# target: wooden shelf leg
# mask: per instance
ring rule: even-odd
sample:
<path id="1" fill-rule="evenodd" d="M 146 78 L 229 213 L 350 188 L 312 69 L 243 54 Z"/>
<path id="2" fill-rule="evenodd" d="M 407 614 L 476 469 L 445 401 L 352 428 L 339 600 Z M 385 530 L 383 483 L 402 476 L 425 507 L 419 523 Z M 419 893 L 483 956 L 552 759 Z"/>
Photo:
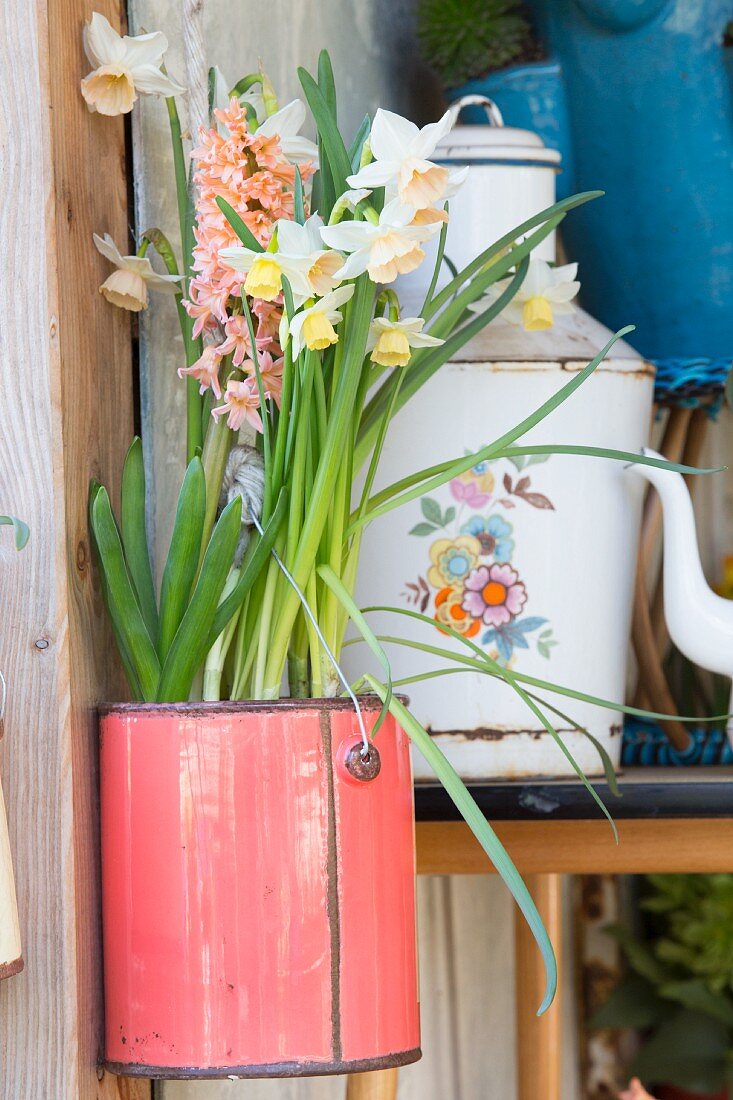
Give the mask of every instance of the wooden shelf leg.
<path id="1" fill-rule="evenodd" d="M 388 1069 L 371 1072 L 349 1075 L 347 1085 L 346 1100 L 396 1100 L 398 1087 L 398 1069 Z"/>
<path id="2" fill-rule="evenodd" d="M 515 920 L 516 1004 L 517 1038 L 518 1100 L 561 1100 L 561 1014 L 558 994 L 552 1006 L 541 1018 L 535 1015 L 543 996 L 545 984 L 543 963 L 535 941 L 521 912 L 517 909 Z M 559 968 L 562 927 L 562 876 L 555 874 L 535 874 L 527 876 L 526 881 L 555 949 Z"/>

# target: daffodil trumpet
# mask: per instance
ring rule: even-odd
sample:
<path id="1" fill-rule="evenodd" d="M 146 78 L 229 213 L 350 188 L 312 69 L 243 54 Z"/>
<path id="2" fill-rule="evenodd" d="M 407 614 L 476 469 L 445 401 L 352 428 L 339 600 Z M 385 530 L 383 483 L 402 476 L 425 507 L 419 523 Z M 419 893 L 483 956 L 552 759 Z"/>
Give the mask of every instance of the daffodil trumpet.
<path id="1" fill-rule="evenodd" d="M 380 109 L 347 147 L 335 121 L 336 91 L 327 54 L 319 61 L 319 81 L 300 70 L 304 98 L 281 105 L 264 71 L 230 85 L 219 72 L 212 72 L 212 118 L 185 147 L 175 99 L 178 89 L 164 70 L 165 38 L 155 34 L 121 39 L 95 14 L 86 33 L 92 70 L 82 90 L 91 107 L 103 113 L 127 113 L 140 93 L 165 96 L 171 131 L 182 250 L 178 260 L 165 236 L 154 229 L 142 237 L 138 255 L 125 255 L 110 238 L 95 236 L 94 244 L 114 268 L 100 288 L 107 308 L 145 309 L 150 289 L 174 293 L 186 349 L 178 374 L 187 381 L 187 464 L 161 595 L 153 587 L 144 521 L 130 527 L 131 501 L 145 501 L 140 441 L 131 448 L 123 480 L 122 540 L 102 486 L 92 486 L 90 516 L 110 609 L 133 698 L 169 702 L 201 697 L 234 699 L 279 699 L 286 673 L 291 696 L 334 696 L 343 690 L 336 666 L 351 622 L 377 653 L 380 646 L 353 602 L 363 527 L 379 514 L 449 480 L 467 459 L 463 455 L 373 494 L 385 440 L 396 414 L 434 373 L 484 327 L 500 317 L 537 332 L 571 307 L 578 286 L 574 265 L 553 269 L 533 259 L 532 252 L 574 208 L 597 194 L 575 196 L 539 213 L 487 248 L 436 293 L 451 196 L 463 180 L 431 159 L 453 116 L 423 127 Z M 551 998 L 554 976 L 551 947 L 532 902 L 495 836 L 442 765 L 438 767 L 529 919 L 545 957 Z M 439 233 L 438 259 L 425 303 L 415 316 L 402 315 L 399 278 L 425 261 L 424 244 Z M 600 358 L 569 382 L 564 391 L 494 444 L 496 454 L 544 418 L 597 367 Z M 308 107 L 316 124 L 317 144 L 302 135 Z M 392 705 L 389 666 L 385 671 L 382 719 Z M 247 458 L 247 482 L 231 474 L 244 447 Z M 155 271 L 146 252 L 152 243 L 167 270 Z M 187 588 L 171 598 L 171 577 L 185 577 Z M 410 715 L 410 735 L 431 740 Z M 261 493 L 251 497 L 252 473 Z M 256 531 L 247 520 L 259 512 Z"/>

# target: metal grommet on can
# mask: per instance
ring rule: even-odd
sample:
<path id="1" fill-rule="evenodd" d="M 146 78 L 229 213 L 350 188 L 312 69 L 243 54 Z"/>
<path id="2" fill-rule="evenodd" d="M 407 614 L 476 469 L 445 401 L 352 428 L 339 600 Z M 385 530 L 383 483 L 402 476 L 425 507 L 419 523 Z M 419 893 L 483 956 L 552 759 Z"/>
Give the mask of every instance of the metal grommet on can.
<path id="1" fill-rule="evenodd" d="M 348 749 L 344 759 L 344 765 L 350 776 L 361 782 L 368 782 L 374 780 L 379 774 L 381 770 L 381 760 L 379 752 L 373 742 L 369 742 L 368 751 L 364 752 L 362 742 L 357 742 Z"/>

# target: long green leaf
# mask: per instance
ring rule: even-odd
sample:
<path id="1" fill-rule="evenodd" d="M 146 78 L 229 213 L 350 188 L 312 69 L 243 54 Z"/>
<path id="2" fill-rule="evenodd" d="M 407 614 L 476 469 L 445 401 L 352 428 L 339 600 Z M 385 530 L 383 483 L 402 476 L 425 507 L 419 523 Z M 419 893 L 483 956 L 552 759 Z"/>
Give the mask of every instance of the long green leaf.
<path id="1" fill-rule="evenodd" d="M 151 639 L 155 643 L 158 637 L 158 613 L 146 529 L 146 488 L 142 440 L 136 436 L 128 450 L 123 469 L 121 496 L 121 532 L 125 556 L 140 608 Z"/>
<path id="2" fill-rule="evenodd" d="M 690 475 L 707 474 L 724 472 L 728 467 L 717 467 L 711 468 L 690 466 L 665 459 L 628 451 L 587 446 L 558 444 L 510 447 L 505 449 L 495 457 L 509 457 L 539 455 L 575 455 L 595 457 L 625 462 L 634 465 L 645 465 Z"/>
<path id="3" fill-rule="evenodd" d="M 180 702 L 188 698 L 195 673 L 205 658 L 207 641 L 211 632 L 220 598 L 233 560 L 240 533 L 242 502 L 238 495 L 225 508 L 212 533 L 193 594 L 165 661 L 158 688 L 157 699 L 161 702 Z"/>
<path id="4" fill-rule="evenodd" d="M 364 143 L 369 135 L 371 127 L 371 118 L 367 114 L 362 121 L 350 146 L 348 152 L 348 156 L 350 161 L 352 172 L 355 173 L 359 170 Z"/>
<path id="5" fill-rule="evenodd" d="M 392 698 L 392 676 L 390 662 L 384 650 L 344 584 L 329 565 L 320 565 L 317 570 L 324 582 L 333 593 L 350 618 L 382 668 L 386 681 L 386 692 L 378 718 L 372 730 L 372 737 L 376 734 L 387 716 Z"/>
<path id="6" fill-rule="evenodd" d="M 206 648 L 208 650 L 214 643 L 232 616 L 237 610 L 259 576 L 264 566 L 268 561 L 287 510 L 287 491 L 283 488 L 280 493 L 277 503 L 269 520 L 264 527 L 262 536 L 249 548 L 244 560 L 239 579 L 233 591 L 218 606 Z"/>
<path id="7" fill-rule="evenodd" d="M 486 265 L 534 228 L 587 202 L 603 196 L 604 191 L 590 191 L 576 194 L 558 202 L 534 215 L 507 233 L 489 246 L 451 280 L 431 302 L 424 316 L 426 321 L 457 293 L 463 284 Z"/>
<path id="8" fill-rule="evenodd" d="M 90 506 L 91 528 L 103 577 L 109 612 L 114 624 L 115 635 L 122 648 L 123 663 L 135 669 L 135 685 L 139 690 L 143 701 L 154 701 L 160 670 L 159 661 L 143 617 L 126 563 L 122 544 L 106 489 L 93 482 Z"/>
<path id="9" fill-rule="evenodd" d="M 525 917 L 541 952 L 546 971 L 546 991 L 538 1012 L 540 1016 L 550 1005 L 555 995 L 557 983 L 557 968 L 553 948 L 533 900 L 507 852 L 458 775 L 427 732 L 398 698 L 393 696 L 389 710 L 425 758 L 514 897 Z M 385 686 L 368 675 L 364 678 L 383 701 L 388 693 Z"/>
<path id="10" fill-rule="evenodd" d="M 16 550 L 21 551 L 27 543 L 30 536 L 30 531 L 26 523 L 16 517 L 8 515 L 0 515 L 0 526 L 9 525 L 13 527 Z"/>
<path id="11" fill-rule="evenodd" d="M 233 208 L 229 203 L 220 196 L 217 196 L 216 202 L 225 217 L 236 233 L 243 245 L 255 252 L 263 252 L 264 248 L 251 231 L 238 213 Z"/>
<path id="12" fill-rule="evenodd" d="M 336 195 L 342 194 L 347 188 L 346 177 L 351 174 L 351 166 L 348 154 L 334 117 L 324 93 L 310 74 L 304 68 L 299 68 L 298 73 L 302 88 L 316 123 L 318 131 L 327 155 Z"/>
<path id="13" fill-rule="evenodd" d="M 638 717 L 654 720 L 664 720 L 673 719 L 687 723 L 700 724 L 721 723 L 733 716 L 725 713 L 703 718 L 694 715 L 682 716 L 647 710 L 604 699 L 515 671 L 514 676 L 523 683 L 603 708 L 618 711 Z M 483 663 L 460 653 L 405 638 L 379 635 L 377 639 L 384 643 L 392 644 L 413 648 L 444 659 L 456 661 L 468 670 L 495 676 L 493 672 L 487 669 Z M 406 609 L 380 605 L 374 605 L 362 609 L 365 614 L 373 612 L 387 612 L 411 616 L 419 614 Z M 395 686 L 406 685 L 411 678 L 407 678 L 396 682 Z M 426 675 L 439 675 L 448 674 L 444 670 Z M 432 626 L 436 626 L 434 619 L 429 621 Z"/>
<path id="14" fill-rule="evenodd" d="M 206 490 L 203 466 L 200 458 L 196 457 L 189 463 L 180 491 L 172 533 L 161 585 L 160 614 L 160 629 L 158 649 L 160 660 L 164 664 L 185 613 L 195 579 L 200 557 L 206 510 Z"/>

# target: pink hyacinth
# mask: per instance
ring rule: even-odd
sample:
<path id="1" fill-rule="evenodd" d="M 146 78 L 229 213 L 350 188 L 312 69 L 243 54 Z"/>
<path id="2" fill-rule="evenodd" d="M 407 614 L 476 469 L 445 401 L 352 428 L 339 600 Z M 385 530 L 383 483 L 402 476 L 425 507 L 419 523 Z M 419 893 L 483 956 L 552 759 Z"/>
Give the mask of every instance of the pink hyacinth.
<path id="1" fill-rule="evenodd" d="M 246 318 L 240 314 L 228 318 L 225 323 L 225 341 L 217 347 L 221 356 L 233 354 L 232 362 L 235 367 L 240 367 L 247 357 L 251 357 L 251 343 L 248 324 Z M 260 336 L 255 332 L 257 351 L 263 351 L 272 343 L 272 336 Z"/>
<path id="2" fill-rule="evenodd" d="M 489 566 L 482 565 L 472 570 L 465 581 L 462 608 L 474 618 L 482 620 L 486 625 L 496 627 L 508 623 L 520 613 L 527 600 L 526 586 L 519 580 L 517 572 L 508 564 L 495 563 Z"/>
<path id="3" fill-rule="evenodd" d="M 242 243 L 215 202 L 221 197 L 234 208 L 261 244 L 267 245 L 277 219 L 293 219 L 295 167 L 283 156 L 277 136 L 260 136 L 250 131 L 246 113 L 234 96 L 227 109 L 215 111 L 217 119 L 228 132 L 226 136 L 214 128 L 200 130 L 198 147 L 191 154 L 196 162 L 194 177 L 197 192 L 193 258 L 194 277 L 191 281 L 189 297 L 184 305 L 189 315 L 195 319 L 194 336 L 228 323 L 230 298 L 240 298 L 243 276 L 219 260 L 220 249 Z M 257 332 L 257 340 L 277 334 L 277 326 L 268 325 L 268 332 Z M 299 166 L 304 181 L 312 175 L 313 166 L 307 164 Z M 242 349 L 242 361 L 247 351 Z"/>
<path id="4" fill-rule="evenodd" d="M 225 396 L 225 401 L 222 405 L 212 409 L 212 417 L 217 418 L 228 413 L 227 426 L 237 432 L 245 423 L 249 423 L 258 432 L 263 432 L 263 425 L 259 412 L 259 398 L 256 381 L 250 377 L 242 381 L 228 380 Z"/>
<path id="5" fill-rule="evenodd" d="M 274 361 L 270 352 L 262 352 L 259 357 L 258 363 L 263 389 L 267 397 L 271 398 L 279 409 L 282 395 L 282 380 L 284 360 L 282 357 Z M 244 363 L 242 368 L 253 378 L 255 389 L 257 385 L 255 367 L 253 361 L 249 360 Z"/>
<path id="6" fill-rule="evenodd" d="M 177 369 L 179 378 L 189 375 L 195 378 L 200 384 L 200 391 L 201 395 L 210 387 L 218 400 L 222 395 L 219 379 L 219 369 L 221 358 L 220 350 L 211 344 L 204 349 L 200 358 L 190 366 Z"/>

